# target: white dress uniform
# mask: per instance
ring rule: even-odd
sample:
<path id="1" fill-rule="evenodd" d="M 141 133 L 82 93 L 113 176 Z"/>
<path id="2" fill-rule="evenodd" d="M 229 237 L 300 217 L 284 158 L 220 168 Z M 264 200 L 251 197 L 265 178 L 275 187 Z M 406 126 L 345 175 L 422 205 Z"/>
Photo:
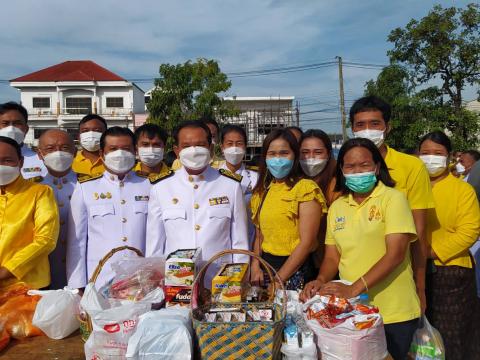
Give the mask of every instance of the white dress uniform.
<path id="1" fill-rule="evenodd" d="M 102 175 L 80 177 L 72 196 L 69 217 L 69 225 L 67 243 L 67 270 L 68 286 L 74 288 L 84 287 L 90 279 L 100 260 L 114 248 L 126 245 L 136 248 L 145 253 L 145 235 L 149 196 L 151 185 L 148 179 L 140 177 L 131 171 L 121 180 L 115 175 L 105 171 Z M 114 274 L 111 269 L 111 264 L 118 260 L 138 255 L 130 251 L 126 250 L 114 255 L 104 267 L 96 283 L 98 288 L 111 279 Z"/>
<path id="2" fill-rule="evenodd" d="M 178 249 L 193 248 L 200 247 L 202 251 L 200 265 L 222 250 L 233 249 L 249 249 L 247 229 L 247 215 L 240 183 L 230 172 L 230 177 L 220 174 L 225 170 L 215 170 L 209 165 L 201 175 L 189 175 L 184 167 L 159 179 L 151 188 L 147 226 L 147 256 L 166 255 Z M 209 268 L 206 279 L 207 285 L 213 273 L 218 270 L 218 265 L 222 262 L 249 262 L 249 257 L 241 255 L 237 255 L 233 257 L 223 258 Z"/>
<path id="3" fill-rule="evenodd" d="M 38 176 L 45 177 L 48 173 L 47 169 L 42 161 L 34 151 L 28 148 L 24 143 L 21 148 L 21 152 L 24 159 L 24 163 L 22 168 L 21 173 L 24 179 L 34 178 Z"/>
<path id="4" fill-rule="evenodd" d="M 39 178 L 39 182 L 49 186 L 53 189 L 55 198 L 59 209 L 60 221 L 60 227 L 59 236 L 55 250 L 49 255 L 50 268 L 51 274 L 51 280 L 50 289 L 62 289 L 67 285 L 66 264 L 66 245 L 68 225 L 68 215 L 70 208 L 70 202 L 77 180 L 77 175 L 72 171 L 71 171 L 63 177 L 57 178 L 48 173 L 45 177 Z"/>
<path id="5" fill-rule="evenodd" d="M 258 172 L 246 167 L 243 162 L 241 166 L 235 173 L 242 176 L 241 183 L 242 190 L 244 194 L 244 197 L 247 210 L 248 220 L 248 230 L 250 245 L 251 248 L 255 239 L 255 226 L 251 219 L 250 202 L 253 192 L 253 190 L 258 180 Z M 222 169 L 228 170 L 226 163 L 227 162 L 223 162 L 221 166 Z"/>

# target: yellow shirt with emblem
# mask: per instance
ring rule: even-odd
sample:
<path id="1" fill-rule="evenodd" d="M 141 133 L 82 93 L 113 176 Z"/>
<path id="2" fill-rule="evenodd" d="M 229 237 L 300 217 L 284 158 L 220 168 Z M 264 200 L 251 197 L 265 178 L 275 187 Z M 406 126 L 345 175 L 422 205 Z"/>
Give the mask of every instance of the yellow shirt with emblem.
<path id="1" fill-rule="evenodd" d="M 157 174 L 166 174 L 170 170 L 167 165 L 163 162 L 162 163 L 161 168 L 159 173 Z M 133 170 L 134 171 L 138 173 L 138 172 L 142 172 L 141 166 L 141 162 L 139 161 L 138 161 L 135 166 Z M 153 174 L 156 175 L 156 173 Z"/>
<path id="2" fill-rule="evenodd" d="M 391 176 L 396 183 L 395 188 L 403 192 L 406 196 L 412 210 L 425 209 L 433 208 L 435 205 L 433 198 L 429 175 L 423 162 L 416 157 L 399 152 L 387 146 L 387 153 L 384 159 Z"/>
<path id="3" fill-rule="evenodd" d="M 427 222 L 427 240 L 433 249 L 439 259 L 434 261 L 437 266 L 450 266 L 454 265 L 472 269 L 472 265 L 469 249 L 476 241 L 480 232 L 480 214 L 479 203 L 474 188 L 469 184 L 449 173 L 447 177 L 433 185 L 433 194 L 435 201 L 435 209 L 428 209 Z"/>
<path id="4" fill-rule="evenodd" d="M 20 175 L 15 181 L 7 185 L 0 195 L 0 266 L 5 267 L 16 278 L 0 281 L 0 287 L 21 281 L 26 283 L 35 288 L 42 288 L 50 285 L 50 270 L 48 256 L 55 248 L 59 232 L 59 214 L 52 189 L 48 186 L 25 180 Z"/>
<path id="5" fill-rule="evenodd" d="M 72 170 L 77 173 L 80 174 L 93 175 L 98 174 L 102 174 L 105 170 L 103 162 L 101 158 L 98 159 L 93 163 L 83 155 L 83 150 L 77 152 L 72 164 Z"/>
<path id="6" fill-rule="evenodd" d="M 323 213 L 327 213 L 326 201 L 322 192 L 318 186 L 314 181 L 306 179 L 300 179 L 291 189 L 286 183 L 276 182 L 271 183 L 259 214 L 258 214 L 261 202 L 261 196 L 257 193 L 253 193 L 250 204 L 252 213 L 252 219 L 255 226 L 261 230 L 263 236 L 262 247 L 263 251 L 276 256 L 289 256 L 294 250 L 300 242 L 298 227 L 299 221 L 299 204 L 303 202 L 316 201 L 321 204 Z"/>
<path id="7" fill-rule="evenodd" d="M 343 196 L 333 202 L 328 211 L 326 245 L 335 245 L 340 254 L 339 271 L 341 279 L 354 282 L 367 273 L 386 253 L 385 235 L 399 233 L 416 234 L 413 217 L 406 198 L 400 191 L 387 187 L 380 182 L 368 198 L 359 204 L 353 199 L 352 195 Z M 386 324 L 407 321 L 420 317 L 420 306 L 412 271 L 409 251 L 407 251 L 405 258 L 401 264 L 379 283 L 369 289 L 368 293 L 371 303 L 378 307 Z"/>

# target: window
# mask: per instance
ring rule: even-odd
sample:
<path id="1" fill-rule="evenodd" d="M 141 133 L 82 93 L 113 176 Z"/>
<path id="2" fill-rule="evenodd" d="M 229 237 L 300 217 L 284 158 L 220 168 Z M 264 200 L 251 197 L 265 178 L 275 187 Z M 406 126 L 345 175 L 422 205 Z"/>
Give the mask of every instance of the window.
<path id="1" fill-rule="evenodd" d="M 123 97 L 107 97 L 106 100 L 106 107 L 109 108 L 123 108 Z"/>
<path id="2" fill-rule="evenodd" d="M 50 98 L 48 97 L 33 97 L 32 101 L 33 103 L 33 108 L 50 108 Z"/>
<path id="3" fill-rule="evenodd" d="M 66 98 L 66 112 L 69 114 L 88 114 L 92 112 L 92 101 L 90 97 L 68 97 L 70 98 Z"/>
<path id="4" fill-rule="evenodd" d="M 43 128 L 34 128 L 34 139 L 39 139 L 40 137 L 44 132 L 48 130 L 49 129 Z"/>

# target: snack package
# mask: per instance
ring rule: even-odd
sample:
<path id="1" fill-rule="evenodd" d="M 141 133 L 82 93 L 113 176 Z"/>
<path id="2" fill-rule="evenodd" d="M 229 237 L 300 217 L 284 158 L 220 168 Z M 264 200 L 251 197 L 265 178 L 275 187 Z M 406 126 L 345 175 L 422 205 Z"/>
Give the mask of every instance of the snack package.
<path id="1" fill-rule="evenodd" d="M 30 296 L 26 294 L 22 295 L 18 295 L 11 298 L 0 307 L 0 327 L 6 330 L 12 338 L 21 339 L 28 337 L 39 336 L 44 335 L 43 332 L 32 324 L 32 320 L 37 304 L 41 297 L 39 296 Z"/>
<path id="2" fill-rule="evenodd" d="M 197 269 L 196 264 L 200 257 L 201 251 L 200 247 L 195 249 L 180 249 L 168 255 L 165 265 L 165 286 L 192 286 Z"/>
<path id="3" fill-rule="evenodd" d="M 32 289 L 26 284 L 22 282 L 18 282 L 2 288 L 0 288 L 0 306 L 1 306 L 6 302 L 12 298 L 19 295 L 23 295 L 27 294 L 28 290 Z"/>
<path id="4" fill-rule="evenodd" d="M 174 286 L 165 286 L 165 295 L 166 307 L 190 307 L 191 300 L 192 294 L 192 290 L 190 287 Z"/>
<path id="5" fill-rule="evenodd" d="M 224 264 L 212 281 L 212 297 L 215 302 L 237 303 L 242 301 L 242 289 L 248 281 L 248 263 L 236 263 L 234 264 Z"/>

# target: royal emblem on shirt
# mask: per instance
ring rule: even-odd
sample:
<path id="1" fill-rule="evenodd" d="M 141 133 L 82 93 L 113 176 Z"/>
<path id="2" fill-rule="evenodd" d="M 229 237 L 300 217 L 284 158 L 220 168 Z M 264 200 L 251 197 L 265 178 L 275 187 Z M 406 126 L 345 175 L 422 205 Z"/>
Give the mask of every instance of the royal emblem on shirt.
<path id="1" fill-rule="evenodd" d="M 40 171 L 42 171 L 40 167 L 34 167 L 30 168 L 23 168 L 22 171 L 26 173 L 42 172 Z"/>
<path id="2" fill-rule="evenodd" d="M 109 192 L 103 193 L 103 192 L 99 194 L 100 193 L 95 192 L 93 195 L 93 196 L 95 200 L 104 199 L 110 199 L 112 198 L 112 194 Z"/>
<path id="3" fill-rule="evenodd" d="M 377 220 L 381 220 L 382 218 L 382 216 L 380 210 L 376 205 L 372 205 L 369 210 L 369 214 L 368 219 L 370 221 Z"/>
<path id="4" fill-rule="evenodd" d="M 210 206 L 220 205 L 224 204 L 228 204 L 230 203 L 228 197 L 226 196 L 222 196 L 224 197 L 220 197 L 210 198 L 209 201 Z"/>
<path id="5" fill-rule="evenodd" d="M 147 201 L 149 200 L 149 196 L 144 196 L 138 195 L 136 196 L 135 197 L 135 201 Z"/>
<path id="6" fill-rule="evenodd" d="M 345 228 L 345 216 L 338 216 L 340 217 L 335 217 L 334 231 L 341 230 Z"/>

